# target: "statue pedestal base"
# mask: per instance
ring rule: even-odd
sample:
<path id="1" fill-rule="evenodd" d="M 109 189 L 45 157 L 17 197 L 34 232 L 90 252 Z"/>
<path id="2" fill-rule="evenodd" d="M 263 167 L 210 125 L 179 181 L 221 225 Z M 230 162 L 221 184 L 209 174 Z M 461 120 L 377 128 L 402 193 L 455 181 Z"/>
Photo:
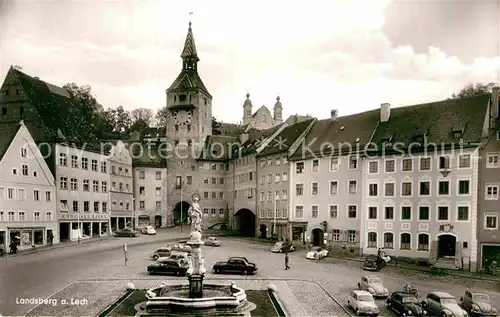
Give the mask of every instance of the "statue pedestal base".
<path id="1" fill-rule="evenodd" d="M 193 274 L 195 275 L 191 275 L 188 277 L 189 283 L 189 297 L 192 298 L 202 298 L 203 296 L 203 275 L 197 274 Z"/>

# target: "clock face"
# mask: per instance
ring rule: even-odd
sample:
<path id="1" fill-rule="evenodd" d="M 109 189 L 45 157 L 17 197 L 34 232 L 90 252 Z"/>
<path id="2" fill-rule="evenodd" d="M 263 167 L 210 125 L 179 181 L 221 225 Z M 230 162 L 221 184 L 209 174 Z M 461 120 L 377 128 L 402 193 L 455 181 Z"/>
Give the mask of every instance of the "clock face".
<path id="1" fill-rule="evenodd" d="M 192 114 L 191 111 L 179 110 L 174 113 L 174 119 L 176 124 L 181 125 L 185 125 L 191 122 L 191 118 Z"/>

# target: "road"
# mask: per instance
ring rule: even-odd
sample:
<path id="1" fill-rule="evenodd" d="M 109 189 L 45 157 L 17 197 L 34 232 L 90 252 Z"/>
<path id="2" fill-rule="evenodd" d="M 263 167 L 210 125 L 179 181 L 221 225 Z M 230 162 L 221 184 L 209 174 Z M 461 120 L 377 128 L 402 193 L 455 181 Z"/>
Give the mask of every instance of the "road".
<path id="1" fill-rule="evenodd" d="M 16 298 L 49 297 L 58 290 L 72 282 L 84 279 L 161 279 L 161 278 L 148 276 L 144 269 L 150 261 L 149 257 L 154 249 L 165 244 L 153 240 L 147 245 L 130 245 L 134 239 L 116 238 L 93 244 L 83 245 L 36 254 L 2 259 L 1 264 L 3 289 L 0 290 L 0 314 L 9 316 L 24 315 L 33 306 L 16 304 Z M 220 248 L 204 247 L 205 265 L 209 271 L 214 262 L 226 259 L 230 256 L 245 256 L 259 265 L 258 278 L 269 279 L 290 278 L 317 281 L 342 302 L 346 302 L 348 293 L 355 288 L 361 276 L 367 273 L 360 269 L 361 263 L 336 260 L 317 263 L 307 260 L 304 251 L 289 254 L 291 270 L 285 272 L 283 255 L 269 253 L 268 246 L 257 244 L 250 244 L 246 241 L 234 239 L 222 239 L 224 245 Z M 421 273 L 404 271 L 389 268 L 376 274 L 384 280 L 389 292 L 400 289 L 404 281 L 410 281 L 418 287 L 422 294 L 437 290 L 446 291 L 459 298 L 467 288 L 479 290 L 486 288 L 495 303 L 500 303 L 500 294 L 493 284 L 448 277 L 431 277 Z M 314 293 L 300 283 L 291 283 L 290 287 L 297 297 L 307 303 L 307 297 L 312 297 L 309 302 L 314 302 Z M 306 307 L 310 315 L 328 315 L 329 311 L 322 311 L 321 304 Z M 122 247 L 123 242 L 129 243 L 128 251 L 129 261 L 125 268 Z M 392 313 L 388 312 L 383 301 L 378 301 L 379 306 L 383 309 L 380 316 L 391 316 Z M 206 278 L 210 278 L 211 272 Z"/>

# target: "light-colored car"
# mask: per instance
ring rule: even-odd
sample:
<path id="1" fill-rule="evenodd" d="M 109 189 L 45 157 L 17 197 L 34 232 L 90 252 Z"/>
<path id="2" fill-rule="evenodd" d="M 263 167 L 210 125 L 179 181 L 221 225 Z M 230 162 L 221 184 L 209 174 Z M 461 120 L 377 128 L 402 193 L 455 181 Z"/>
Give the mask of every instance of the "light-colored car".
<path id="1" fill-rule="evenodd" d="M 366 291 L 368 292 L 375 297 L 384 298 L 388 297 L 389 293 L 387 288 L 385 288 L 383 283 L 381 279 L 378 277 L 374 275 L 366 275 L 361 278 L 361 280 L 357 285 L 360 290 Z"/>
<path id="2" fill-rule="evenodd" d="M 180 252 L 172 252 L 169 256 L 165 257 L 161 257 L 156 261 L 162 261 L 167 259 L 175 261 L 183 265 L 185 265 L 189 264 L 190 257 L 189 257 L 188 253 Z"/>
<path id="3" fill-rule="evenodd" d="M 357 316 L 363 315 L 378 316 L 379 314 L 379 309 L 374 300 L 373 296 L 369 292 L 358 290 L 356 290 L 351 292 L 347 301 L 349 307 L 355 311 Z"/>
<path id="4" fill-rule="evenodd" d="M 468 315 L 466 311 L 459 306 L 455 298 L 451 295 L 447 293 L 443 292 L 439 292 L 435 291 L 428 294 L 426 298 L 422 302 L 423 308 L 427 311 L 429 316 L 435 316 L 458 317 L 467 317 Z"/>
<path id="5" fill-rule="evenodd" d="M 204 243 L 205 246 L 212 246 L 217 247 L 221 246 L 221 242 L 215 237 L 207 237 L 209 238 L 205 240 Z"/>
<path id="6" fill-rule="evenodd" d="M 472 315 L 483 316 L 497 316 L 497 309 L 494 307 L 490 297 L 484 293 L 474 292 L 467 290 L 464 295 L 460 300 L 461 305 L 466 311 Z"/>
<path id="7" fill-rule="evenodd" d="M 144 234 L 151 235 L 155 235 L 156 233 L 156 231 L 154 227 L 152 226 L 146 226 L 141 229 L 141 233 Z"/>
<path id="8" fill-rule="evenodd" d="M 323 248 L 319 247 L 315 246 L 317 247 L 310 248 L 312 249 L 306 254 L 306 258 L 312 260 L 316 259 L 316 258 L 318 255 L 320 259 L 327 257 L 329 253 L 329 251 Z"/>

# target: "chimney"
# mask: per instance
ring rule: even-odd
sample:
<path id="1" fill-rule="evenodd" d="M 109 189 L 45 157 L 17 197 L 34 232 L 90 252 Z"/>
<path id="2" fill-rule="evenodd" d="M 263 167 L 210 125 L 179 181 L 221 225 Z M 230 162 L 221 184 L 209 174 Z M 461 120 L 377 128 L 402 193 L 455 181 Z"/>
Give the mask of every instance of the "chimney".
<path id="1" fill-rule="evenodd" d="M 332 111 L 331 109 L 331 121 L 337 121 L 338 117 L 338 111 L 337 109 L 333 109 Z"/>
<path id="2" fill-rule="evenodd" d="M 380 115 L 380 121 L 382 122 L 386 122 L 389 120 L 390 116 L 390 103 L 383 103 L 381 104 Z"/>
<path id="3" fill-rule="evenodd" d="M 22 125 L 24 125 L 24 121 L 22 120 L 20 120 L 19 124 Z"/>
<path id="4" fill-rule="evenodd" d="M 492 100 L 491 115 L 492 119 L 499 119 L 499 110 L 500 104 L 499 106 L 500 92 L 500 87 L 493 87 L 492 92 Z"/>

